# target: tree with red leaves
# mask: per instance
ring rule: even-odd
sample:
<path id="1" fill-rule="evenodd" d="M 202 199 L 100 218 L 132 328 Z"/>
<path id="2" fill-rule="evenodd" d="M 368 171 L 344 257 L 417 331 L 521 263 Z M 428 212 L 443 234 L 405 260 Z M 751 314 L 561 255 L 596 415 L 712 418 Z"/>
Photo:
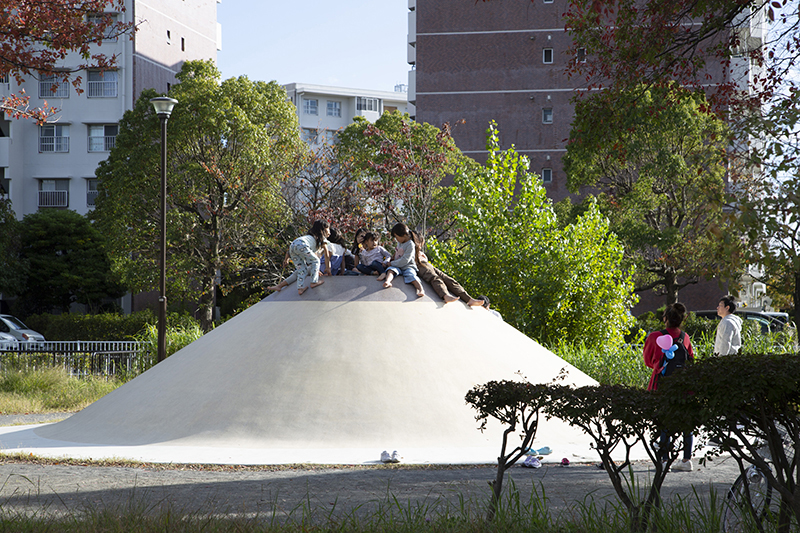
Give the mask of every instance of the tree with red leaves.
<path id="1" fill-rule="evenodd" d="M 360 175 L 361 185 L 382 216 L 387 228 L 400 220 L 425 235 L 431 224 L 431 217 L 436 215 L 436 207 L 441 191 L 440 182 L 447 175 L 453 173 L 463 156 L 456 147 L 447 123 L 440 129 L 428 124 L 415 123 L 408 114 L 386 113 L 373 124 L 363 119 L 358 119 L 344 130 L 340 137 L 340 154 L 343 159 L 351 161 L 352 167 Z"/>
<path id="2" fill-rule="evenodd" d="M 100 53 L 97 47 L 106 39 L 119 36 L 132 30 L 132 24 L 115 20 L 114 13 L 125 12 L 124 0 L 51 0 L 44 2 L 37 0 L 0 0 L 0 77 L 13 76 L 17 83 L 22 83 L 28 76 L 37 77 L 43 74 L 54 75 L 65 82 L 69 81 L 70 73 L 89 68 L 104 70 L 114 67 L 116 57 Z M 40 108 L 30 108 L 29 97 L 23 93 L 0 97 L 0 108 L 9 116 L 15 118 L 30 118 L 42 123 L 57 110 L 46 104 Z M 77 53 L 82 63 L 64 66 L 68 56 Z M 80 93 L 81 79 L 80 75 L 70 81 L 75 89 Z"/>

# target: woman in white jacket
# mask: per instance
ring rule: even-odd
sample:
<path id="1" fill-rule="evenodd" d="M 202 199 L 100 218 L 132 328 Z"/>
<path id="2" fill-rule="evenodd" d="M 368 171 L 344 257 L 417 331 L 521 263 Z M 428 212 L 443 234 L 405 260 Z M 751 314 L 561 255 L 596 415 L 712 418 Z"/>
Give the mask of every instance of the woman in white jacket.
<path id="1" fill-rule="evenodd" d="M 737 307 L 733 297 L 729 296 L 725 296 L 721 298 L 717 307 L 717 313 L 722 319 L 717 327 L 714 349 L 715 355 L 727 355 L 736 354 L 742 346 L 741 333 L 742 320 L 733 313 Z"/>

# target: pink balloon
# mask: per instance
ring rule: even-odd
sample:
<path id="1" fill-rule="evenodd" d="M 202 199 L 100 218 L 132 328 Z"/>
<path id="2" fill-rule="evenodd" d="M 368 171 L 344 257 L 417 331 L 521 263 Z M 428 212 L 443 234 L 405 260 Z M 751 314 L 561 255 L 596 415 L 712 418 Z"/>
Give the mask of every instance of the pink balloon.
<path id="1" fill-rule="evenodd" d="M 673 338 L 669 335 L 663 335 L 658 337 L 656 341 L 657 345 L 661 348 L 665 350 L 669 349 L 673 343 Z"/>

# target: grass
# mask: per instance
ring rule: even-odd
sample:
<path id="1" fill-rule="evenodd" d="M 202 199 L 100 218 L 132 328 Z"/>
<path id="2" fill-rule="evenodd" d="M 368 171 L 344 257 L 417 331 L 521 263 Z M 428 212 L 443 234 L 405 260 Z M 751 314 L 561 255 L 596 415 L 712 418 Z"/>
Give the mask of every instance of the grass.
<path id="1" fill-rule="evenodd" d="M 57 368 L 47 368 L 38 370 L 12 370 L 0 375 L 0 414 L 25 413 L 67 412 L 80 410 L 119 386 L 121 382 L 92 377 L 79 379 L 71 377 L 65 370 Z"/>
<path id="2" fill-rule="evenodd" d="M 452 532 L 613 533 L 630 531 L 627 515 L 621 505 L 605 499 L 596 500 L 591 495 L 560 512 L 554 511 L 542 484 L 534 485 L 529 496 L 525 496 L 511 483 L 493 522 L 488 523 L 484 520 L 488 497 L 478 500 L 461 496 L 453 499 L 437 498 L 414 503 L 400 500 L 388 490 L 384 497 L 344 510 L 334 502 L 331 506 L 313 507 L 313 493 L 291 507 L 283 507 L 276 495 L 259 510 L 249 513 L 241 509 L 226 515 L 212 509 L 183 509 L 167 503 L 146 498 L 140 493 L 130 497 L 128 502 L 115 505 L 90 504 L 78 510 L 49 509 L 45 508 L 30 512 L 14 511 L 4 508 L 0 513 L 3 531 L 35 532 L 42 531 L 77 532 L 227 532 L 361 532 L 374 531 L 403 533 L 408 532 Z M 696 494 L 692 497 L 667 501 L 655 520 L 656 530 L 662 533 L 718 533 L 720 529 L 721 502 L 713 490 L 708 498 Z"/>

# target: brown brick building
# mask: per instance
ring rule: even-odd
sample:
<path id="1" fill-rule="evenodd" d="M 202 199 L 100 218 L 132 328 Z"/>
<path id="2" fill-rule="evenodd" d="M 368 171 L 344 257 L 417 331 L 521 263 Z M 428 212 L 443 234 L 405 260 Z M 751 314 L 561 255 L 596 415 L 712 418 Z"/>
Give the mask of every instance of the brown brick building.
<path id="1" fill-rule="evenodd" d="M 461 151 L 479 161 L 486 161 L 485 132 L 491 120 L 497 121 L 502 148 L 513 145 L 531 161 L 531 170 L 541 175 L 549 197 L 558 202 L 569 195 L 561 159 L 566 150 L 573 114 L 572 98 L 576 90 L 582 88 L 581 79 L 569 78 L 565 72 L 572 40 L 564 29 L 562 15 L 567 7 L 567 0 L 494 0 L 490 2 L 455 0 L 409 0 L 408 62 L 413 66 L 409 76 L 409 110 L 418 122 L 426 122 L 438 126 L 448 121 L 453 126 L 453 137 Z M 688 287 L 679 296 L 689 309 L 713 309 L 724 290 L 715 281 Z M 653 309 L 662 304 L 663 298 L 649 292 L 641 295 L 641 302 L 633 311 L 637 313 Z M 724 75 L 720 68 L 711 75 L 715 80 Z"/>

